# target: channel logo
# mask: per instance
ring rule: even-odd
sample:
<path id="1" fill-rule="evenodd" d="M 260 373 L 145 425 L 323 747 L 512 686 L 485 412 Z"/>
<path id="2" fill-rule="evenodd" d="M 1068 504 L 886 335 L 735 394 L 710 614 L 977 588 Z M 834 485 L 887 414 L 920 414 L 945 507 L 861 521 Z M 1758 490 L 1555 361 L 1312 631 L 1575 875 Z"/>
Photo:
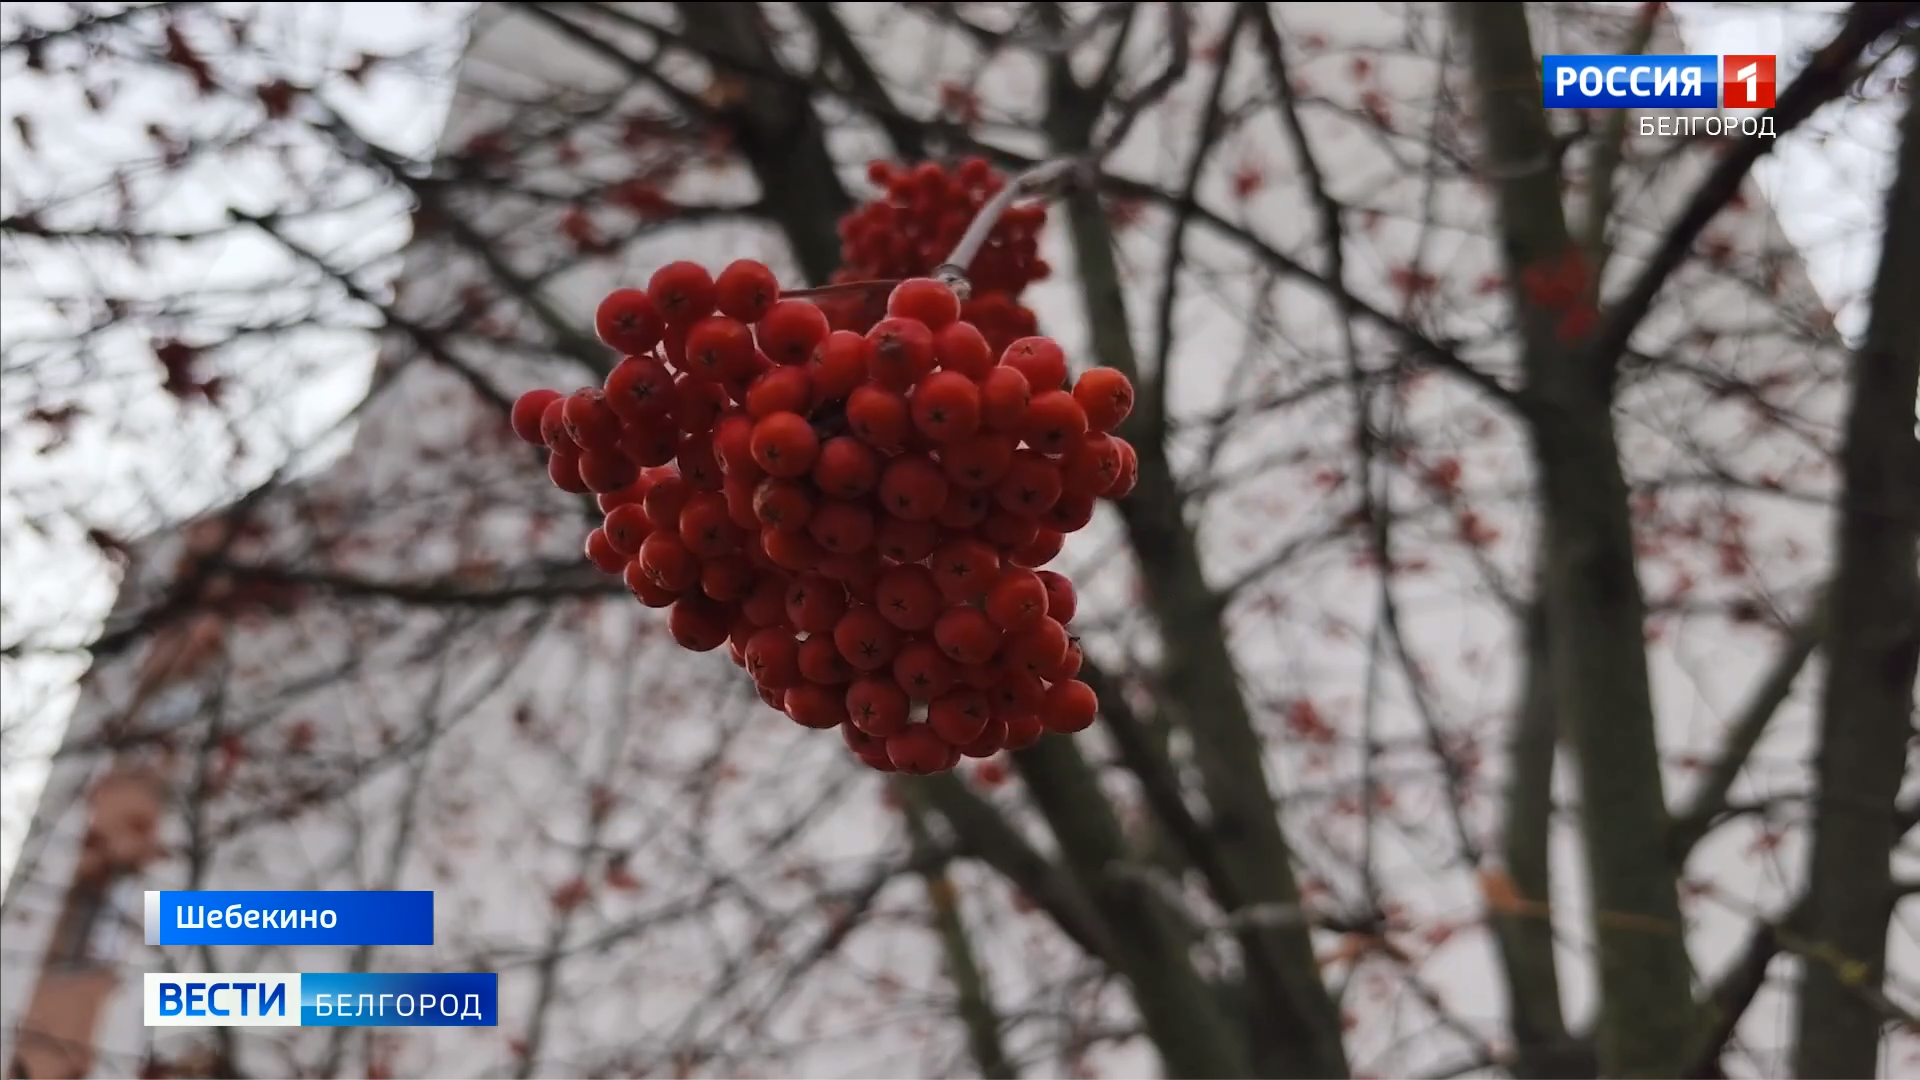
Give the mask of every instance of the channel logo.
<path id="1" fill-rule="evenodd" d="M 270 973 L 214 974 L 146 973 L 142 1005 L 146 1027 L 495 1027 L 498 1021 L 498 978 L 496 973 Z"/>
<path id="2" fill-rule="evenodd" d="M 1543 106 L 1558 109 L 1766 109 L 1775 106 L 1776 57 L 1757 54 L 1724 55 L 1548 55 L 1542 57 Z"/>
<path id="3" fill-rule="evenodd" d="M 1723 108 L 1732 109 L 1774 108 L 1776 101 L 1776 57 L 1768 55 L 1745 54 L 1722 56 Z"/>

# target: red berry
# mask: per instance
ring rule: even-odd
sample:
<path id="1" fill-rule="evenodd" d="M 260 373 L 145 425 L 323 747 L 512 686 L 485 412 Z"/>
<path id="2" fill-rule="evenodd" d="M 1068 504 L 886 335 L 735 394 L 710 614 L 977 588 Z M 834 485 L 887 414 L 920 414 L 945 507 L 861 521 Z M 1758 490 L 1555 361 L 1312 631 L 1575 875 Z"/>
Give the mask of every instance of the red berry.
<path id="1" fill-rule="evenodd" d="M 1088 433 L 1088 420 L 1080 405 L 1072 395 L 1062 391 L 1054 390 L 1035 395 L 1029 404 L 1021 432 L 1029 446 L 1045 454 L 1060 454 Z"/>
<path id="2" fill-rule="evenodd" d="M 1059 554 L 1064 546 L 1065 537 L 1063 533 L 1043 526 L 1038 531 L 1034 539 L 1009 555 L 1008 561 L 1014 565 L 1034 569 L 1044 566 Z"/>
<path id="3" fill-rule="evenodd" d="M 1045 731 L 1044 724 L 1036 712 L 1006 717 L 1007 729 L 1005 749 L 1015 751 L 1026 749 L 1038 741 Z"/>
<path id="4" fill-rule="evenodd" d="M 1063 624 L 1070 623 L 1077 612 L 1077 593 L 1070 580 L 1065 575 L 1049 570 L 1039 570 L 1036 575 L 1046 590 L 1048 598 L 1047 612 L 1050 617 Z"/>
<path id="5" fill-rule="evenodd" d="M 1069 445 L 1064 452 L 1061 467 L 1064 490 L 1069 493 L 1098 496 L 1112 485 L 1121 470 L 1122 454 L 1115 440 L 1104 433 L 1089 432 Z"/>
<path id="6" fill-rule="evenodd" d="M 854 679 L 847 691 L 845 700 L 851 726 L 870 736 L 885 738 L 906 729 L 909 720 L 910 702 L 906 693 L 892 680 L 871 674 Z"/>
<path id="7" fill-rule="evenodd" d="M 745 556 L 735 553 L 712 558 L 703 563 L 700 580 L 700 590 L 713 599 L 725 603 L 737 603 L 744 600 L 750 595 L 756 579 L 752 566 Z"/>
<path id="8" fill-rule="evenodd" d="M 1000 550 L 1016 550 L 1030 544 L 1039 533 L 1040 525 L 1033 519 L 1016 514 L 997 505 L 981 523 L 977 531 L 982 538 Z"/>
<path id="9" fill-rule="evenodd" d="M 582 453 L 577 460 L 576 467 L 581 483 L 590 491 L 596 493 L 608 493 L 620 491 L 630 485 L 637 478 L 637 468 L 628 458 L 616 449 L 597 449 Z"/>
<path id="10" fill-rule="evenodd" d="M 748 390 L 745 403 L 748 412 L 756 421 L 782 411 L 804 416 L 811 409 L 814 391 L 807 368 L 800 366 L 779 366 L 765 372 L 755 379 Z"/>
<path id="11" fill-rule="evenodd" d="M 793 413 L 776 413 L 757 421 L 751 440 L 751 449 L 754 459 L 770 476 L 788 478 L 804 476 L 809 472 L 819 452 L 818 436 L 805 418 Z"/>
<path id="12" fill-rule="evenodd" d="M 718 462 L 710 434 L 701 433 L 689 436 L 681 441 L 675 459 L 680 476 L 691 489 L 718 493 L 723 483 L 723 475 Z"/>
<path id="13" fill-rule="evenodd" d="M 754 496 L 753 504 L 755 513 L 761 523 L 768 528 L 788 532 L 798 531 L 805 528 L 815 509 L 815 501 L 807 486 L 796 480 L 770 477 L 761 482 Z"/>
<path id="14" fill-rule="evenodd" d="M 685 348 L 685 368 L 688 373 L 710 382 L 719 382 L 738 377 L 752 368 L 754 361 L 754 346 L 752 333 L 746 324 L 722 315 L 709 315 L 692 324 L 687 333 Z"/>
<path id="15" fill-rule="evenodd" d="M 907 563 L 918 562 L 931 554 L 939 541 L 939 529 L 932 521 L 911 521 L 888 515 L 882 518 L 875 544 L 882 555 L 896 562 Z"/>
<path id="16" fill-rule="evenodd" d="M 513 404 L 510 415 L 510 425 L 516 436 L 523 441 L 536 446 L 548 446 L 541 424 L 541 418 L 548 406 L 564 397 L 558 391 L 543 388 L 529 391 L 520 396 Z"/>
<path id="17" fill-rule="evenodd" d="M 673 605 L 669 619 L 669 631 L 677 643 L 690 651 L 705 652 L 715 649 L 726 643 L 730 629 L 731 610 L 701 595 L 685 595 Z"/>
<path id="18" fill-rule="evenodd" d="M 1037 711 L 1044 700 L 1045 685 L 1022 667 L 1003 658 L 996 668 L 996 678 L 988 693 L 997 714 L 1003 717 L 1016 716 Z"/>
<path id="19" fill-rule="evenodd" d="M 593 492 L 579 475 L 579 454 L 566 451 L 556 450 L 551 452 L 548 461 L 548 473 L 550 481 L 561 490 L 573 494 L 589 494 Z"/>
<path id="20" fill-rule="evenodd" d="M 870 363 L 870 374 L 874 381 L 889 389 L 904 392 L 932 371 L 936 362 L 933 336 L 927 325 L 917 320 L 891 317 L 880 321 L 866 335 L 873 348 Z"/>
<path id="21" fill-rule="evenodd" d="M 698 561 L 675 532 L 661 530 L 653 533 L 643 542 L 637 558 L 645 574 L 661 589 L 679 594 L 685 593 L 696 584 L 700 570 Z"/>
<path id="22" fill-rule="evenodd" d="M 754 419 L 742 413 L 735 412 L 722 417 L 713 429 L 713 451 L 727 477 L 750 476 L 757 479 L 763 472 L 751 454 L 751 437 L 754 426 Z"/>
<path id="23" fill-rule="evenodd" d="M 723 314 L 747 324 L 760 322 L 779 298 L 779 286 L 776 276 L 764 263 L 742 259 L 733 262 L 723 269 L 715 283 L 716 305 Z"/>
<path id="24" fill-rule="evenodd" d="M 1017 369 L 1006 367 L 994 367 L 981 379 L 981 421 L 984 428 L 994 431 L 1015 431 L 1024 423 L 1032 395 L 1032 389 L 1025 375 Z"/>
<path id="25" fill-rule="evenodd" d="M 936 331 L 960 319 L 960 300 L 950 286 L 934 278 L 908 278 L 895 287 L 889 296 L 886 309 L 889 316 L 916 320 Z"/>
<path id="26" fill-rule="evenodd" d="M 955 372 L 939 371 L 929 375 L 916 386 L 911 401 L 911 410 L 915 427 L 935 444 L 948 444 L 969 438 L 978 431 L 980 420 L 980 397 L 978 387 L 965 376 Z"/>
<path id="27" fill-rule="evenodd" d="M 842 725 L 839 729 L 848 748 L 863 762 L 875 757 L 884 758 L 885 750 L 885 743 L 884 739 L 874 737 L 859 729 L 852 721 L 851 709 L 849 712 L 849 722 Z M 891 762 L 887 761 L 888 767 L 891 768 Z"/>
<path id="28" fill-rule="evenodd" d="M 984 694 L 977 690 L 966 689 L 951 692 L 929 702 L 928 723 L 943 741 L 954 746 L 964 746 L 971 743 L 985 732 L 991 716 L 989 704 Z"/>
<path id="29" fill-rule="evenodd" d="M 654 609 L 666 608 L 678 600 L 678 594 L 657 585 L 647 573 L 643 565 L 637 559 L 628 563 L 623 573 L 623 581 L 628 590 L 645 606 Z"/>
<path id="30" fill-rule="evenodd" d="M 540 427 L 543 441 L 549 449 L 557 452 L 578 453 L 580 448 L 571 436 L 565 418 L 566 396 L 559 396 L 548 403 L 541 416 Z"/>
<path id="31" fill-rule="evenodd" d="M 976 739 L 959 748 L 964 756 L 979 759 L 991 757 L 1004 749 L 1009 726 L 999 716 L 990 716 L 987 725 Z M 996 786 L 1005 779 L 1005 770 L 995 762 L 984 762 L 974 775 L 986 787 Z"/>
<path id="32" fill-rule="evenodd" d="M 1116 438 L 1114 441 L 1121 453 L 1121 462 L 1120 471 L 1112 486 L 1102 493 L 1104 497 L 1115 500 L 1124 498 L 1132 492 L 1138 480 L 1138 464 L 1137 453 L 1134 447 L 1124 439 Z"/>
<path id="33" fill-rule="evenodd" d="M 577 391 L 567 397 L 562 406 L 562 419 L 569 437 L 575 445 L 584 450 L 612 448 L 620 436 L 620 418 L 607 401 L 604 391 L 596 387 L 588 387 Z"/>
<path id="34" fill-rule="evenodd" d="M 1070 371 L 1064 353 L 1056 342 L 1049 338 L 1033 336 L 1020 339 L 1008 347 L 1002 354 L 1001 365 L 1019 370 L 1027 379 L 1035 394 L 1060 389 L 1066 382 Z"/>
<path id="35" fill-rule="evenodd" d="M 785 602 L 788 580 L 786 576 L 777 572 L 765 572 L 757 577 L 750 592 L 741 604 L 743 616 L 753 625 L 764 627 L 783 625 L 786 619 Z"/>
<path id="36" fill-rule="evenodd" d="M 848 717 L 844 695 L 833 688 L 803 682 L 785 691 L 784 712 L 797 723 L 809 728 L 825 730 L 840 726 Z"/>
<path id="37" fill-rule="evenodd" d="M 823 443 L 812 471 L 812 479 L 822 492 L 837 498 L 852 499 L 869 494 L 877 485 L 880 472 L 880 458 L 872 447 L 851 436 L 836 436 Z"/>
<path id="38" fill-rule="evenodd" d="M 829 634 L 811 635 L 799 648 L 799 665 L 801 674 L 807 681 L 824 686 L 844 687 L 853 677 L 853 670 L 842 657 Z"/>
<path id="39" fill-rule="evenodd" d="M 972 689 L 988 692 L 1000 684 L 1004 676 L 1004 672 L 998 664 L 990 662 L 959 664 L 957 670 L 960 683 Z"/>
<path id="40" fill-rule="evenodd" d="M 1023 568 L 1014 567 L 1003 571 L 987 592 L 985 610 L 989 617 L 1005 630 L 1012 631 L 1024 629 L 1048 614 L 1049 595 L 1046 586 L 1036 574 Z"/>
<path id="41" fill-rule="evenodd" d="M 616 549 L 602 528 L 596 528 L 588 534 L 584 546 L 584 551 L 587 558 L 597 569 L 608 574 L 619 574 L 623 572 L 629 560 L 627 556 Z"/>
<path id="42" fill-rule="evenodd" d="M 951 443 L 941 448 L 940 453 L 943 470 L 956 487 L 971 491 L 980 491 L 993 487 L 1004 477 L 1013 460 L 1018 440 L 1009 434 L 981 433 L 971 438 Z"/>
<path id="43" fill-rule="evenodd" d="M 1096 496 L 1064 491 L 1059 500 L 1039 518 L 1044 527 L 1063 534 L 1076 532 L 1086 527 L 1093 518 L 1097 503 Z"/>
<path id="44" fill-rule="evenodd" d="M 682 374 L 676 378 L 676 402 L 675 413 L 680 430 L 685 433 L 701 433 L 710 431 L 728 407 L 727 392 L 718 384 L 690 374 Z"/>
<path id="45" fill-rule="evenodd" d="M 659 527 L 677 531 L 680 514 L 692 493 L 691 489 L 679 475 L 667 475 L 656 479 L 650 487 L 642 503 L 650 521 L 659 523 Z"/>
<path id="46" fill-rule="evenodd" d="M 1060 471 L 1055 463 L 1034 450 L 1023 449 L 1016 452 L 1007 472 L 995 488 L 996 499 L 1007 511 L 1035 519 L 1059 500 L 1063 486 Z"/>
<path id="47" fill-rule="evenodd" d="M 897 631 L 871 608 L 851 608 L 840 619 L 833 629 L 832 636 L 843 657 L 858 671 L 876 671 L 892 661 L 898 645 Z"/>
<path id="48" fill-rule="evenodd" d="M 951 532 L 968 532 L 982 523 L 994 508 L 994 503 L 990 495 L 983 491 L 952 490 L 936 521 L 941 526 Z"/>
<path id="49" fill-rule="evenodd" d="M 619 506 L 631 504 L 636 505 L 641 504 L 647 491 L 650 489 L 653 479 L 646 470 L 642 470 L 633 483 L 617 492 L 599 494 L 596 498 L 596 504 L 603 513 L 609 513 Z"/>
<path id="50" fill-rule="evenodd" d="M 807 365 L 818 401 L 843 400 L 868 378 L 872 347 L 863 335 L 845 330 L 837 330 L 832 333 L 816 348 Z"/>
<path id="51" fill-rule="evenodd" d="M 778 300 L 756 327 L 761 350 L 778 365 L 805 365 L 832 330 L 826 316 L 815 304 L 799 299 Z"/>
<path id="52" fill-rule="evenodd" d="M 795 573 L 807 572 L 816 569 L 826 556 L 825 552 L 805 531 L 792 531 L 763 529 L 760 538 L 762 552 L 779 568 Z"/>
<path id="53" fill-rule="evenodd" d="M 760 482 L 766 479 L 764 473 L 749 458 L 748 471 L 741 474 L 728 473 L 723 481 L 722 492 L 727 501 L 730 516 L 735 523 L 748 530 L 758 530 L 762 525 L 754 509 L 754 498 Z"/>
<path id="54" fill-rule="evenodd" d="M 818 567 L 820 573 L 844 585 L 853 601 L 871 606 L 882 567 L 869 551 L 855 555 L 829 554 L 820 563 Z"/>
<path id="55" fill-rule="evenodd" d="M 912 640 L 901 647 L 892 664 L 893 678 L 911 699 L 929 701 L 948 692 L 957 680 L 958 672 L 952 661 L 932 642 L 925 640 Z"/>
<path id="56" fill-rule="evenodd" d="M 676 261 L 663 266 L 652 275 L 647 288 L 647 296 L 668 325 L 688 326 L 713 312 L 716 297 L 714 281 L 704 267 L 690 261 Z"/>
<path id="57" fill-rule="evenodd" d="M 1091 726 L 1099 709 L 1096 693 L 1086 684 L 1073 679 L 1050 685 L 1039 714 L 1047 729 L 1062 734 L 1076 733 Z"/>
<path id="58" fill-rule="evenodd" d="M 1131 413 L 1135 398 L 1133 386 L 1128 378 L 1118 370 L 1107 367 L 1095 367 L 1082 374 L 1073 387 L 1072 395 L 1084 410 L 1091 430 L 1104 433 L 1115 431 Z"/>
<path id="59" fill-rule="evenodd" d="M 938 364 L 944 370 L 957 373 L 976 382 L 984 378 L 996 365 L 996 357 L 990 345 L 979 329 L 969 322 L 954 322 L 940 329 L 935 335 L 935 353 Z"/>
<path id="60" fill-rule="evenodd" d="M 642 505 L 635 503 L 626 503 L 614 507 L 606 513 L 602 527 L 608 540 L 614 548 L 629 559 L 636 555 L 645 538 L 655 529 Z"/>
<path id="61" fill-rule="evenodd" d="M 831 632 L 847 609 L 847 601 L 844 587 L 816 573 L 805 573 L 796 578 L 789 586 L 786 599 L 786 609 L 789 622 L 798 629 L 811 634 Z"/>
<path id="62" fill-rule="evenodd" d="M 940 615 L 934 626 L 934 639 L 944 653 L 959 664 L 980 664 L 992 659 L 1001 642 L 1002 632 L 985 614 L 976 608 L 961 606 L 949 608 Z"/>
<path id="63" fill-rule="evenodd" d="M 986 594 L 1000 573 L 1000 558 L 991 546 L 977 540 L 961 539 L 943 545 L 929 556 L 928 565 L 943 597 L 950 604 L 970 603 Z"/>
<path id="64" fill-rule="evenodd" d="M 620 288 L 609 293 L 598 306 L 595 317 L 595 329 L 600 340 L 619 352 L 638 355 L 652 350 L 661 340 L 663 320 L 648 292 L 631 288 Z"/>
<path id="65" fill-rule="evenodd" d="M 818 504 L 808 524 L 808 534 L 828 552 L 839 555 L 852 555 L 866 550 L 872 545 L 876 530 L 873 510 L 868 503 L 834 499 L 829 499 Z"/>
<path id="66" fill-rule="evenodd" d="M 674 460 L 679 446 L 678 432 L 669 426 L 627 424 L 623 426 L 618 449 L 637 466 L 647 468 L 662 466 Z"/>
<path id="67" fill-rule="evenodd" d="M 878 490 L 881 503 L 892 516 L 911 521 L 931 520 L 939 513 L 948 496 L 949 483 L 943 471 L 928 458 L 916 455 L 902 455 L 889 462 L 882 472 Z"/>
<path id="68" fill-rule="evenodd" d="M 846 416 L 850 430 L 862 440 L 879 449 L 888 451 L 897 450 L 904 444 L 911 426 L 908 402 L 902 395 L 874 384 L 864 384 L 852 391 L 848 401 Z"/>
<path id="69" fill-rule="evenodd" d="M 1059 623 L 1049 618 L 1039 620 L 1029 627 L 1008 635 L 1003 645 L 1003 654 L 1007 663 L 1039 679 L 1050 680 L 1058 675 L 1065 660 L 1069 644 L 1068 634 Z"/>
<path id="70" fill-rule="evenodd" d="M 885 568 L 875 586 L 875 610 L 892 625 L 908 631 L 920 631 L 930 628 L 941 613 L 943 597 L 932 571 L 913 562 Z"/>
<path id="71" fill-rule="evenodd" d="M 682 541 L 695 556 L 703 560 L 715 558 L 740 551 L 746 532 L 733 522 L 727 510 L 724 496 L 711 492 L 700 492 L 690 497 L 679 518 L 678 529 Z"/>
<path id="72" fill-rule="evenodd" d="M 1084 663 L 1084 655 L 1082 647 L 1078 639 L 1070 635 L 1068 651 L 1059 671 L 1061 678 L 1069 679 L 1078 677 Z"/>
<path id="73" fill-rule="evenodd" d="M 942 771 L 947 767 L 948 746 L 925 723 L 911 726 L 887 738 L 887 755 L 899 771 L 914 775 L 926 775 Z"/>
<path id="74" fill-rule="evenodd" d="M 608 403 L 621 420 L 631 423 L 659 424 L 672 412 L 677 398 L 673 377 L 664 364 L 650 356 L 626 356 L 607 377 L 604 387 Z"/>
<path id="75" fill-rule="evenodd" d="M 769 627 L 756 630 L 746 642 L 744 650 L 745 668 L 754 681 L 761 686 L 785 690 L 801 681 L 798 659 L 800 645 L 791 631 L 783 628 Z"/>

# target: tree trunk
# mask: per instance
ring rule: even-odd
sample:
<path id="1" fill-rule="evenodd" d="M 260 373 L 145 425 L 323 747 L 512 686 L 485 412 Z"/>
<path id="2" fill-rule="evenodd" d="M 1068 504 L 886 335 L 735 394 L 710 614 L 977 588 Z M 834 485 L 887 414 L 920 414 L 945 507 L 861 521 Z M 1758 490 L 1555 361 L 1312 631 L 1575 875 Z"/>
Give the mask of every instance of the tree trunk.
<path id="1" fill-rule="evenodd" d="M 1538 65 L 1523 4 L 1459 4 L 1454 11 L 1471 42 L 1485 170 L 1494 188 L 1510 294 L 1522 339 L 1529 411 L 1543 515 L 1541 569 L 1554 707 L 1576 757 L 1582 797 L 1582 825 L 1592 893 L 1601 996 L 1597 1049 L 1601 1075 L 1625 1077 L 1670 1075 L 1679 1067 L 1694 1026 L 1691 969 L 1682 930 L 1674 869 L 1666 856 L 1667 820 L 1644 640 L 1645 602 L 1638 583 L 1627 490 L 1613 424 L 1610 377 L 1557 334 L 1557 314 L 1540 308 L 1515 286 L 1528 267 L 1555 265 L 1580 256 L 1566 223 L 1556 145 L 1542 105 Z"/>
<path id="2" fill-rule="evenodd" d="M 1881 259 L 1872 296 L 1871 325 L 1854 361 L 1854 387 L 1840 459 L 1844 481 L 1817 766 L 1818 797 L 1810 872 L 1810 914 L 1798 1024 L 1795 1073 L 1804 1078 L 1871 1076 L 1876 1072 L 1882 1018 L 1861 990 L 1878 990 L 1883 980 L 1891 889 L 1889 854 L 1897 839 L 1894 808 L 1914 727 L 1914 686 L 1920 650 L 1920 572 L 1916 571 L 1916 545 L 1920 540 L 1920 447 L 1914 435 L 1916 395 L 1920 393 L 1920 203 L 1920 81 L 1910 78 L 1898 168 L 1888 196 Z"/>

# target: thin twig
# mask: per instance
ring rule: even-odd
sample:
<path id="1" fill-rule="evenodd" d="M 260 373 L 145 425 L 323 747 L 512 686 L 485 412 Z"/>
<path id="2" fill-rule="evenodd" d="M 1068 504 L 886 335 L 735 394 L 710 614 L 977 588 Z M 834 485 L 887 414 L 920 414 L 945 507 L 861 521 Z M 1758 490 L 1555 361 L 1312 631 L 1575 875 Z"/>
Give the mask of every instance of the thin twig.
<path id="1" fill-rule="evenodd" d="M 1042 162 L 1017 175 L 987 202 L 974 217 L 946 260 L 934 269 L 931 276 L 948 284 L 964 300 L 970 295 L 971 288 L 965 270 L 979 254 L 1000 218 L 1021 197 L 1049 192 L 1082 164 L 1078 158 L 1059 158 Z"/>
<path id="2" fill-rule="evenodd" d="M 803 288 L 781 290 L 780 294 L 781 298 L 810 298 L 867 293 L 884 290 L 890 290 L 901 283 L 900 279 L 876 279 Z"/>
<path id="3" fill-rule="evenodd" d="M 1095 142 L 1095 149 L 1090 157 L 1096 168 L 1124 141 L 1133 125 L 1146 110 L 1166 95 L 1187 73 L 1191 57 L 1191 20 L 1184 3 L 1168 3 L 1168 30 L 1173 53 L 1166 68 L 1150 82 L 1119 105 L 1115 120 L 1105 135 Z"/>

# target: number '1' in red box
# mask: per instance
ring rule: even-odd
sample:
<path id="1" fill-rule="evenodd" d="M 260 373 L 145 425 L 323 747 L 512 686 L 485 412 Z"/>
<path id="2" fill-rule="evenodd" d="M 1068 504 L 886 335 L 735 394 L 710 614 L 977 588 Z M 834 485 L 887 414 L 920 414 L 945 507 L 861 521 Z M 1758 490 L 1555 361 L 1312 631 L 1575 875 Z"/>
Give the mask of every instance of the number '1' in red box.
<path id="1" fill-rule="evenodd" d="M 1774 107 L 1776 90 L 1776 58 L 1770 55 L 1745 54 L 1722 56 L 1723 109 L 1761 109 Z"/>

